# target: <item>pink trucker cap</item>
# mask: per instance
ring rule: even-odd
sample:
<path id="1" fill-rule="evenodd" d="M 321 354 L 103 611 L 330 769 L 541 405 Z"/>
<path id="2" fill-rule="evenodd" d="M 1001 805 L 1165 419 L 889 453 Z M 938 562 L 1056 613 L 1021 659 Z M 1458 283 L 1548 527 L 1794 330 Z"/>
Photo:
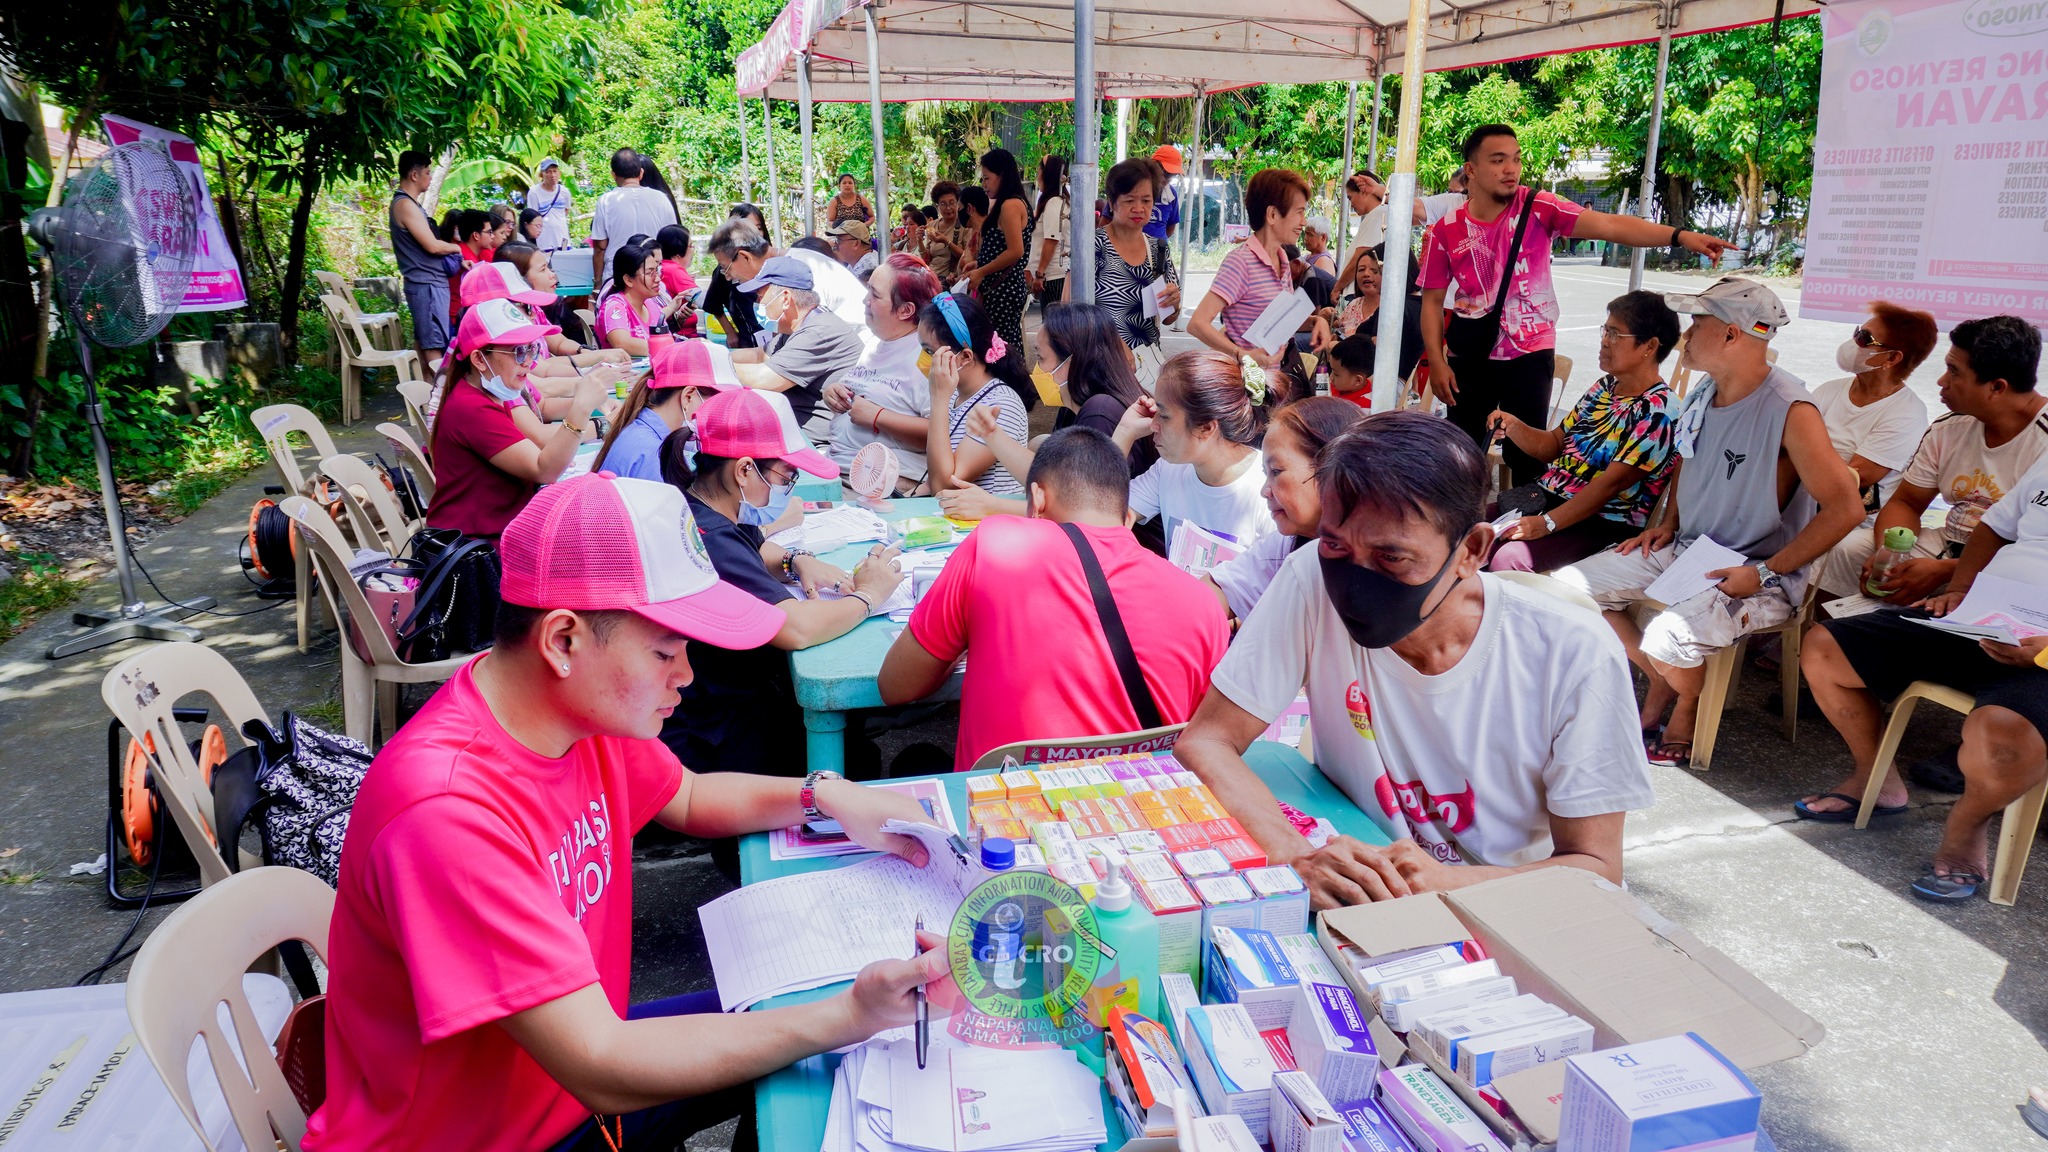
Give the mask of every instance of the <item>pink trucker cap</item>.
<path id="1" fill-rule="evenodd" d="M 705 393 L 739 388 L 742 384 L 732 366 L 730 354 L 725 347 L 703 339 L 690 339 L 654 346 L 651 358 L 652 373 L 650 386 L 655 389 L 694 387 Z"/>
<path id="2" fill-rule="evenodd" d="M 783 611 L 720 579 L 680 490 L 668 484 L 613 476 L 610 472 L 585 475 L 543 487 L 506 528 L 498 543 L 502 567 L 500 591 L 504 601 L 533 608 L 583 610 L 629 610 L 676 633 L 731 649 L 753 649 L 769 642 L 787 620 Z"/>
<path id="3" fill-rule="evenodd" d="M 505 261 L 480 263 L 465 273 L 460 283 L 460 303 L 466 308 L 494 299 L 508 299 L 521 303 L 545 306 L 556 302 L 556 294 L 535 289 L 523 278 L 516 265 Z"/>
<path id="4" fill-rule="evenodd" d="M 701 452 L 728 459 L 750 457 L 758 460 L 781 459 L 808 473 L 833 480 L 840 476 L 839 467 L 811 445 L 801 432 L 787 398 L 779 392 L 742 388 L 713 395 L 695 412 L 694 421 Z"/>
<path id="5" fill-rule="evenodd" d="M 560 332 L 556 325 L 537 323 L 522 309 L 507 299 L 491 300 L 467 309 L 462 316 L 454 347 L 456 356 L 463 357 L 486 346 L 515 347 L 531 343 Z"/>

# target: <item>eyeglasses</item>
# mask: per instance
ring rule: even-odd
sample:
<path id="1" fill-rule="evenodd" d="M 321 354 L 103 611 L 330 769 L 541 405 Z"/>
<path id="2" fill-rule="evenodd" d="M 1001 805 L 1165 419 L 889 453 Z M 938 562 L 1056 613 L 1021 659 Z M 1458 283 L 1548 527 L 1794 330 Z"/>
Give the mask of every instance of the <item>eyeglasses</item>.
<path id="1" fill-rule="evenodd" d="M 772 486 L 778 487 L 792 485 L 797 481 L 797 473 L 795 469 L 780 462 L 776 462 L 772 465 L 759 468 L 764 479 Z"/>
<path id="2" fill-rule="evenodd" d="M 489 350 L 511 356 L 519 366 L 530 368 L 537 364 L 544 351 L 543 342 L 536 341 L 514 347 L 495 347 Z"/>
<path id="3" fill-rule="evenodd" d="M 1617 342 L 1625 338 L 1631 341 L 1637 340 L 1634 334 L 1625 330 L 1603 325 L 1599 331 L 1600 340 L 1602 344 Z"/>
<path id="4" fill-rule="evenodd" d="M 1891 350 L 1889 346 L 1876 339 L 1867 328 L 1859 326 L 1854 331 L 1852 335 L 1853 342 L 1860 348 L 1873 348 Z"/>

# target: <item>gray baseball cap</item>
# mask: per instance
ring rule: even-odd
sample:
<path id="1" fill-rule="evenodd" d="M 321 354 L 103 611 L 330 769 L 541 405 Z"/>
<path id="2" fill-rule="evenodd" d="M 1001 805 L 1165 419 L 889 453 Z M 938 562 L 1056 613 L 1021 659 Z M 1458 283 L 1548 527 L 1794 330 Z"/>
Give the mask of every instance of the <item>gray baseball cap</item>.
<path id="1" fill-rule="evenodd" d="M 1722 278 L 1699 294 L 1665 294 L 1665 302 L 1674 312 L 1693 315 L 1711 315 L 1749 335 L 1768 342 L 1778 330 L 1790 322 L 1790 318 L 1778 296 L 1763 284 L 1746 278 L 1729 276 Z"/>

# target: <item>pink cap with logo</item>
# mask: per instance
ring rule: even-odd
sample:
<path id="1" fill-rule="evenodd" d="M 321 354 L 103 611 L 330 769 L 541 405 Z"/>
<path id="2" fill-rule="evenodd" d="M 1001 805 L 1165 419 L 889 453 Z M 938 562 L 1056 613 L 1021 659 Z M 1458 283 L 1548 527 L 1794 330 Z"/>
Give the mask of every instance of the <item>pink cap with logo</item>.
<path id="1" fill-rule="evenodd" d="M 783 611 L 719 579 L 681 491 L 669 484 L 613 476 L 604 471 L 545 486 L 508 525 L 498 543 L 502 567 L 500 594 L 506 602 L 544 610 L 629 610 L 673 632 L 731 649 L 752 649 L 768 643 L 787 620 Z"/>
<path id="2" fill-rule="evenodd" d="M 802 434 L 787 398 L 778 392 L 744 388 L 718 393 L 706 401 L 693 417 L 701 452 L 726 459 L 749 457 L 758 460 L 780 459 L 816 476 L 835 480 L 841 474 L 838 466 L 814 448 Z"/>
<path id="3" fill-rule="evenodd" d="M 460 283 L 460 303 L 467 308 L 493 299 L 509 299 L 517 302 L 542 306 L 554 303 L 557 294 L 533 289 L 519 272 L 517 266 L 509 262 L 499 261 L 479 264 L 465 273 Z"/>
<path id="4" fill-rule="evenodd" d="M 691 339 L 657 345 L 652 350 L 650 387 L 655 389 L 693 387 L 707 393 L 739 388 L 742 384 L 733 368 L 730 353 L 724 347 L 703 339 Z"/>
<path id="5" fill-rule="evenodd" d="M 537 341 L 561 331 L 557 326 L 535 322 L 528 313 L 508 299 L 498 299 L 485 302 L 467 309 L 463 314 L 454 345 L 455 355 L 464 357 L 486 346 L 515 347 Z"/>

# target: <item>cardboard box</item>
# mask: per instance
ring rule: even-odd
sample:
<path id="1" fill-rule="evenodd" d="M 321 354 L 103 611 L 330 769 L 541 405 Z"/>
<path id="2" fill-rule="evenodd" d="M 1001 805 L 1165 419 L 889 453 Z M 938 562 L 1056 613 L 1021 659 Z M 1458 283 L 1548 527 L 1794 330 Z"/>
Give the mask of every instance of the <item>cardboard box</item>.
<path id="1" fill-rule="evenodd" d="M 1380 1106 L 1416 1146 L 1445 1152 L 1508 1152 L 1486 1124 L 1435 1072 L 1418 1063 L 1384 1070 L 1379 1075 Z"/>
<path id="2" fill-rule="evenodd" d="M 1711 1147 L 1716 1152 L 1749 1152 L 1756 1147 L 1761 1098 L 1752 1082 L 1731 1062 L 1696 1034 L 1689 1033 L 1566 1059 L 1559 1152 L 1662 1152 L 1674 1149 Z"/>
<path id="3" fill-rule="evenodd" d="M 1340 1115 L 1344 1122 L 1348 1152 L 1417 1152 L 1416 1148 L 1378 1104 L 1370 1100 L 1362 1100 L 1339 1106 Z"/>
<path id="4" fill-rule="evenodd" d="M 1341 1118 L 1312 1080 L 1300 1071 L 1282 1071 L 1272 1077 L 1269 1108 L 1269 1135 L 1273 1152 L 1343 1152 L 1343 1126 Z"/>
<path id="5" fill-rule="evenodd" d="M 1187 1009 L 1185 1026 L 1187 1063 L 1200 1092 L 1202 1102 L 1211 1114 L 1233 1114 L 1242 1118 L 1256 1143 L 1265 1143 L 1269 1130 L 1271 1080 L 1277 1069 L 1263 1038 L 1242 1004 L 1209 1004 Z"/>
<path id="6" fill-rule="evenodd" d="M 1206 933 L 1202 985 L 1205 1000 L 1212 1003 L 1241 1005 L 1260 1029 L 1284 1028 L 1291 1018 L 1298 993 L 1298 978 L 1274 935 L 1254 929 L 1220 927 Z"/>
<path id="7" fill-rule="evenodd" d="M 1369 1098 L 1382 1062 L 1368 1026 L 1369 1012 L 1362 1008 L 1346 985 L 1304 981 L 1294 1004 L 1287 1033 L 1297 1069 L 1311 1077 L 1326 1098 L 1336 1102 Z"/>
<path id="8" fill-rule="evenodd" d="M 1495 1079 L 1546 1063 L 1556 1062 L 1592 1051 L 1593 1026 L 1577 1017 L 1567 1016 L 1465 1039 L 1455 1045 L 1452 1055 L 1453 1069 L 1465 1083 L 1478 1087 L 1489 1085 Z"/>
<path id="9" fill-rule="evenodd" d="M 1346 940 L 1370 957 L 1467 938 L 1477 942 L 1521 988 L 1594 1025 L 1596 1051 L 1694 1031 L 1740 1069 L 1751 1070 L 1805 1053 L 1825 1038 L 1824 1028 L 1726 957 L 1602 878 L 1583 869 L 1562 866 L 1513 875 L 1460 889 L 1323 912 L 1318 917 L 1317 936 L 1334 960 Z M 1548 1064 L 1496 1080 L 1493 1086 L 1537 1143 L 1557 1141 L 1565 1067 Z M 1451 1085 L 1502 1134 L 1514 1135 L 1513 1124 L 1489 1110 L 1467 1084 Z M 1455 1076 L 1430 1046 L 1410 1040 L 1409 1052 L 1442 1075 Z"/>

